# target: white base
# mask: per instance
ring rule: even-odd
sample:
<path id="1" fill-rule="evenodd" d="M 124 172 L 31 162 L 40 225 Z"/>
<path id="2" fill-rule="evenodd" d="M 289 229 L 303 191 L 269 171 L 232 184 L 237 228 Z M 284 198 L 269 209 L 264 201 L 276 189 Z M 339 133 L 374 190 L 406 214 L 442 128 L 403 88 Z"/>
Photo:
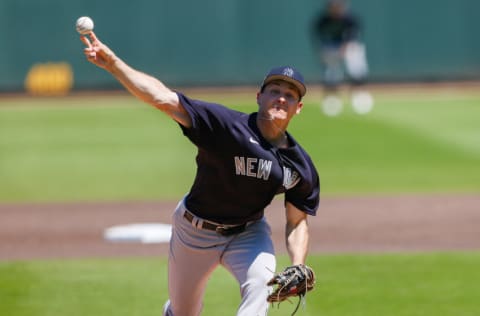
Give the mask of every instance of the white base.
<path id="1" fill-rule="evenodd" d="M 104 239 L 114 242 L 128 242 L 151 243 L 166 243 L 170 241 L 171 235 L 171 225 L 160 223 L 138 223 L 136 224 L 132 224 L 110 227 L 104 231 Z"/>

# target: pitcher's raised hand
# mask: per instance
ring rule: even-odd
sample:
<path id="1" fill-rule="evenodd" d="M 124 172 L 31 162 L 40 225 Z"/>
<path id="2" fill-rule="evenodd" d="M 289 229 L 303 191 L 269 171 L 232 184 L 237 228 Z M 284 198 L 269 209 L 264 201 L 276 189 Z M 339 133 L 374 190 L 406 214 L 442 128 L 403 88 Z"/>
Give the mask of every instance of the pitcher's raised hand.
<path id="1" fill-rule="evenodd" d="M 87 59 L 92 63 L 104 69 L 108 70 L 114 61 L 115 55 L 110 48 L 101 42 L 97 37 L 93 31 L 92 31 L 86 35 L 82 35 L 80 38 L 81 40 L 86 46 L 84 49 L 84 53 Z"/>

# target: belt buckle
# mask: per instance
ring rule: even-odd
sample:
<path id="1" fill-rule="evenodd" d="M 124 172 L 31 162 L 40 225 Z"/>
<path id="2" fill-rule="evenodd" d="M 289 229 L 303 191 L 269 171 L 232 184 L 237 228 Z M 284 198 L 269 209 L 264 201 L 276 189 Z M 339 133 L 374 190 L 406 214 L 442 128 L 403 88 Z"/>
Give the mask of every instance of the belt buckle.
<path id="1" fill-rule="evenodd" d="M 222 225 L 218 225 L 215 229 L 215 231 L 219 234 L 224 235 L 228 235 L 228 228 L 226 228 L 226 227 Z"/>
<path id="2" fill-rule="evenodd" d="M 246 226 L 247 225 L 241 225 L 230 227 L 222 225 L 220 225 L 216 227 L 215 231 L 219 234 L 223 235 L 224 236 L 229 236 L 231 235 L 240 233 L 244 231 Z"/>

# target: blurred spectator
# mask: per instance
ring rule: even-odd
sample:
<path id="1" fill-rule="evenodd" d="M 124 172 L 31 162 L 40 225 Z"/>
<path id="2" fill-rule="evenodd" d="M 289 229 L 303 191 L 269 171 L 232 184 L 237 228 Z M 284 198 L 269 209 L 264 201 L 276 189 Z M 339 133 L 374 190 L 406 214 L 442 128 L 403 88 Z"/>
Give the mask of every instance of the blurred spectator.
<path id="1" fill-rule="evenodd" d="M 350 94 L 351 103 L 352 107 L 356 113 L 363 114 L 370 112 L 373 106 L 373 99 L 369 92 L 365 89 L 365 85 L 368 73 L 368 63 L 367 63 L 365 46 L 360 37 L 361 30 L 361 26 L 357 17 L 349 11 L 347 4 L 341 0 L 331 0 L 314 20 L 312 31 L 313 41 L 315 49 L 318 53 L 322 69 L 322 82 L 325 94 L 322 103 L 322 109 L 326 115 L 333 116 L 340 114 L 343 108 L 343 102 L 339 92 L 339 88 L 342 83 L 348 83 L 351 89 Z"/>

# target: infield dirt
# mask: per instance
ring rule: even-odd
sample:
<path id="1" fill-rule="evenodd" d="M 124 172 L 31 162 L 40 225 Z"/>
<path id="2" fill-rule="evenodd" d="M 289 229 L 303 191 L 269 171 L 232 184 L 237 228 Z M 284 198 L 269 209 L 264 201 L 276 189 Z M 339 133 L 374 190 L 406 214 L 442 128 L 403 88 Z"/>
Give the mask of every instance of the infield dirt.
<path id="1" fill-rule="evenodd" d="M 308 218 L 311 229 L 311 253 L 334 253 L 430 251 L 464 251 L 480 249 L 480 195 L 411 195 L 409 196 L 377 197 L 333 197 L 323 198 L 317 216 Z M 104 241 L 103 236 L 104 230 L 112 226 L 134 223 L 170 223 L 170 218 L 177 202 L 149 201 L 145 202 L 102 202 L 63 204 L 0 204 L 0 260 L 17 260 L 63 258 L 131 257 L 140 256 L 163 256 L 167 254 L 168 244 L 147 244 Z M 284 244 L 284 214 L 281 200 L 276 200 L 266 209 L 266 215 L 270 223 L 277 253 L 281 254 L 286 252 Z"/>

